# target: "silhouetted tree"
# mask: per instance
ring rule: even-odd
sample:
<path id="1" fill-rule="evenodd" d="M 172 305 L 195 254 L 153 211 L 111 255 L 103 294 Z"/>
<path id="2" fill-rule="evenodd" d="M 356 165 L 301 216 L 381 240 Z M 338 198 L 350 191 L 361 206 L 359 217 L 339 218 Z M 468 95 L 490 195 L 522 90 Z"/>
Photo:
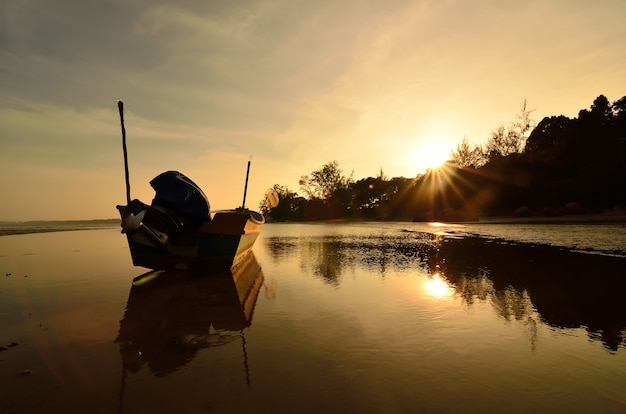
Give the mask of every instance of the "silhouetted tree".
<path id="1" fill-rule="evenodd" d="M 489 160 L 499 157 L 505 157 L 511 154 L 520 153 L 524 151 L 528 136 L 534 126 L 534 121 L 530 118 L 530 114 L 533 110 L 527 110 L 527 102 L 525 99 L 520 112 L 517 116 L 517 121 L 510 123 L 509 126 L 501 125 L 492 132 L 485 146 L 485 151 L 488 155 Z"/>
<path id="2" fill-rule="evenodd" d="M 276 183 L 273 187 L 278 194 L 280 201 L 278 206 L 268 210 L 262 205 L 260 208 L 262 213 L 268 216 L 270 221 L 300 221 L 304 219 L 304 205 L 305 199 L 296 193 L 289 190 L 286 186 L 282 186 Z"/>
<path id="3" fill-rule="evenodd" d="M 491 160 L 498 156 L 505 157 L 511 154 L 518 152 L 519 145 L 518 138 L 514 131 L 508 129 L 503 125 L 501 125 L 493 131 L 486 144 L 486 149 L 489 159 Z"/>
<path id="4" fill-rule="evenodd" d="M 591 107 L 591 112 L 600 115 L 604 119 L 612 119 L 613 115 L 612 107 L 608 99 L 603 95 L 599 95 L 594 101 Z"/>
<path id="5" fill-rule="evenodd" d="M 465 136 L 454 151 L 453 149 L 450 154 L 450 160 L 458 166 L 463 167 L 473 166 L 477 168 L 485 164 L 487 159 L 483 148 L 479 145 L 471 146 Z"/>
<path id="6" fill-rule="evenodd" d="M 518 152 L 524 152 L 527 140 L 530 134 L 535 127 L 537 123 L 529 116 L 534 110 L 527 109 L 527 100 L 525 99 L 519 114 L 516 116 L 518 120 L 512 123 L 512 128 L 516 133 L 518 137 Z"/>
<path id="7" fill-rule="evenodd" d="M 626 96 L 625 96 L 620 99 L 616 101 L 612 104 L 612 109 L 615 119 L 624 119 L 626 116 Z"/>
<path id="8" fill-rule="evenodd" d="M 622 167 L 626 162 L 626 95 L 624 97 L 614 102 L 612 106 L 614 117 L 614 121 L 615 135 L 617 140 L 619 144 L 619 154 L 621 161 Z"/>
<path id="9" fill-rule="evenodd" d="M 389 183 L 381 169 L 380 173 L 378 177 L 370 177 L 356 181 L 351 187 L 353 190 L 355 204 L 355 208 L 357 212 L 357 217 L 370 218 L 384 218 L 388 213 L 382 209 L 387 202 L 392 194 L 389 187 Z"/>
<path id="10" fill-rule="evenodd" d="M 554 159 L 557 153 L 561 152 L 567 141 L 568 136 L 571 134 L 572 120 L 562 115 L 559 116 L 545 117 L 531 133 L 527 141 L 525 151 L 527 154 L 531 154 L 536 158 L 542 157 L 549 161 Z"/>
<path id="11" fill-rule="evenodd" d="M 338 161 L 334 160 L 322 166 L 319 170 L 312 171 L 311 176 L 306 175 L 302 176 L 299 181 L 300 188 L 308 199 L 316 198 L 321 199 L 326 199 L 339 189 L 343 189 L 353 182 L 352 176 L 348 177 L 344 176 L 342 171 L 339 167 Z"/>

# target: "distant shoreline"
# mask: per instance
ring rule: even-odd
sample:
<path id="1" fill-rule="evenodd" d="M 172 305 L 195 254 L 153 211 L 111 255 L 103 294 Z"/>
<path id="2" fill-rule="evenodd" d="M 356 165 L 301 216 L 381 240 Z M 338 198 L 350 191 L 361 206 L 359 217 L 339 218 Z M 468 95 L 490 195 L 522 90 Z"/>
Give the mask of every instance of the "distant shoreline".
<path id="1" fill-rule="evenodd" d="M 92 230 L 114 228 L 119 227 L 119 219 L 97 219 L 95 220 L 86 220 L 42 221 L 42 220 L 18 222 L 0 222 L 0 236 L 18 235 L 27 234 L 69 231 L 86 230 Z"/>
<path id="2" fill-rule="evenodd" d="M 476 221 L 456 222 L 448 222 L 452 224 L 456 223 L 487 224 L 524 224 L 533 225 L 537 224 L 552 225 L 571 225 L 575 224 L 582 225 L 586 224 L 590 225 L 599 224 L 626 223 L 626 212 L 619 211 L 594 214 L 565 215 L 548 217 L 544 216 L 517 217 L 509 216 L 483 217 Z M 69 231 L 106 229 L 119 228 L 120 224 L 119 219 L 98 219 L 94 220 L 84 220 L 44 221 L 40 220 L 19 222 L 0 222 L 0 236 Z M 304 221 L 296 223 L 316 223 L 313 221 Z"/>

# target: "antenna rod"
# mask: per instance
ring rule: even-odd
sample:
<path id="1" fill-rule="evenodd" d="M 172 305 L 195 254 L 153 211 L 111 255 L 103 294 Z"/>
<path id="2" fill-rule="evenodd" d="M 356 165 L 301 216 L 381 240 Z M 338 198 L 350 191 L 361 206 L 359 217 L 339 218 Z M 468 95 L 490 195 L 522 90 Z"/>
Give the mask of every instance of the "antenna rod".
<path id="1" fill-rule="evenodd" d="M 120 116 L 122 136 L 122 140 L 124 160 L 125 171 L 126 191 L 127 204 L 130 204 L 131 199 L 130 192 L 129 170 L 128 165 L 128 159 L 126 141 L 126 132 L 124 124 L 123 106 L 123 102 L 121 99 L 117 101 Z"/>
<path id="2" fill-rule="evenodd" d="M 245 208 L 245 205 L 247 190 L 249 174 L 251 161 L 251 156 L 250 158 L 247 165 L 246 179 L 245 182 L 243 199 L 242 204 L 242 208 L 241 206 L 242 212 Z"/>

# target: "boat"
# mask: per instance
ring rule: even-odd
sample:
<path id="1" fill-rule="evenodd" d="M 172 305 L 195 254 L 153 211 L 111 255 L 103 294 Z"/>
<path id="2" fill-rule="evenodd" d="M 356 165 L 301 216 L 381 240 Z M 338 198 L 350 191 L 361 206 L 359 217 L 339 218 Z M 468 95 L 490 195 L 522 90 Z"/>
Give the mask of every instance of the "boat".
<path id="1" fill-rule="evenodd" d="M 251 250 L 266 220 L 262 214 L 245 207 L 246 196 L 250 167 L 250 159 L 247 167 L 243 201 L 241 207 L 228 210 L 211 211 L 209 201 L 201 188 L 189 178 L 179 171 L 165 171 L 149 182 L 155 191 L 155 196 L 150 204 L 131 198 L 130 191 L 128 161 L 123 111 L 123 102 L 119 99 L 118 106 L 120 116 L 125 167 L 126 187 L 126 204 L 116 206 L 121 218 L 122 233 L 127 236 L 133 264 L 155 270 L 181 269 L 210 270 L 222 270 L 232 267 Z M 267 208 L 274 208 L 278 203 L 278 194 L 271 188 L 266 193 L 264 204 Z"/>

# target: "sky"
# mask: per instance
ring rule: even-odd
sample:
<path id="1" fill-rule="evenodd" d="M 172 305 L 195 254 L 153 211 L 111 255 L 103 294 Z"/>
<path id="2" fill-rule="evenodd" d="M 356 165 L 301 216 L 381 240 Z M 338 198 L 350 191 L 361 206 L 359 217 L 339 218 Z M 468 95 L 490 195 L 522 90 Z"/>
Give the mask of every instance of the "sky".
<path id="1" fill-rule="evenodd" d="M 602 93 L 612 103 L 626 94 L 626 0 L 541 0 L 313 0 L 199 1 L 119 0 L 0 0 L 0 220 L 9 221 L 117 218 L 116 204 L 126 204 L 121 129 L 116 100 L 123 99 L 132 197 L 149 203 L 155 194 L 148 182 L 163 171 L 178 170 L 193 180 L 205 191 L 213 210 L 241 206 L 248 159 L 251 164 L 246 206 L 256 210 L 266 190 L 276 183 L 298 192 L 298 180 L 336 159 L 345 175 L 357 179 L 378 176 L 415 178 L 432 162 L 448 155 L 465 136 L 473 144 L 485 143 L 494 128 L 514 121 L 526 99 L 534 121 L 557 114 L 575 117 Z"/>

